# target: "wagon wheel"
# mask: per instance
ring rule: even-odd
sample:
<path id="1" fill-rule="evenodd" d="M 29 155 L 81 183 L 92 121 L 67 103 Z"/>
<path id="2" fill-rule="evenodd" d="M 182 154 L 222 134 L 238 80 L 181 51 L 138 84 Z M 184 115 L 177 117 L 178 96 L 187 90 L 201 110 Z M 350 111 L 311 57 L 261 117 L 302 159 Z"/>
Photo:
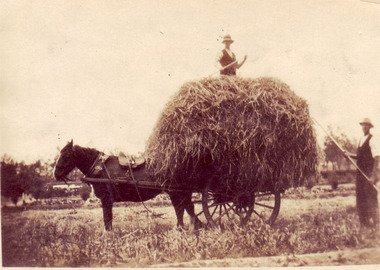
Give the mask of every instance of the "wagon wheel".
<path id="1" fill-rule="evenodd" d="M 279 213 L 281 197 L 279 192 L 274 193 L 272 192 L 257 192 L 254 196 L 249 192 L 245 190 L 238 192 L 237 194 L 231 195 L 222 194 L 213 192 L 210 188 L 210 181 L 202 192 L 202 204 L 203 212 L 208 224 L 213 227 L 220 226 L 226 222 L 237 222 L 243 227 L 251 218 L 252 214 L 261 219 L 269 225 L 273 224 Z"/>

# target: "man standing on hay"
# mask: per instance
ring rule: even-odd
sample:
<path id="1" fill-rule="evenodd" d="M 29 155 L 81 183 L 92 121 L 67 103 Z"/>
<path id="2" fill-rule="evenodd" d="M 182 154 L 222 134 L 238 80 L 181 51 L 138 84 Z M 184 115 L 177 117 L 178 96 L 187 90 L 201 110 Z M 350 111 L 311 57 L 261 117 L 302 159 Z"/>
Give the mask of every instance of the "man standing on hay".
<path id="1" fill-rule="evenodd" d="M 222 51 L 218 56 L 217 60 L 217 64 L 219 65 L 221 75 L 236 75 L 236 70 L 240 68 L 245 62 L 247 58 L 247 56 L 246 55 L 241 63 L 237 62 L 235 54 L 231 51 L 230 46 L 234 41 L 235 40 L 232 40 L 230 34 L 229 36 L 228 34 L 224 36 L 222 43 L 224 43 L 225 47 Z"/>
<path id="2" fill-rule="evenodd" d="M 357 171 L 356 190 L 356 198 L 357 208 L 360 224 L 368 227 L 375 226 L 379 223 L 379 214 L 377 194 L 378 193 L 374 186 L 380 179 L 380 146 L 378 140 L 370 133 L 370 129 L 374 127 L 369 118 L 365 118 L 361 123 L 360 121 L 364 135 L 360 140 L 356 155 L 354 154 L 348 154 L 353 158 L 357 159 L 357 166 L 363 171 L 366 176 L 370 177 L 371 182 L 370 183 L 361 172 Z"/>

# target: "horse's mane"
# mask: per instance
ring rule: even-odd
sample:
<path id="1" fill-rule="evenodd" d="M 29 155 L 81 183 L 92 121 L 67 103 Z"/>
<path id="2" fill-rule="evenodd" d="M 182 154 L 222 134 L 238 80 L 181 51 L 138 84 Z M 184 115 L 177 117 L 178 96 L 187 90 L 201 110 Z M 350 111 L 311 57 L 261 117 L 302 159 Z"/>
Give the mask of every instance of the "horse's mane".
<path id="1" fill-rule="evenodd" d="M 96 160 L 100 152 L 100 151 L 97 150 L 93 148 L 87 148 L 76 145 L 73 148 L 76 161 L 76 166 L 83 172 L 81 173 L 87 174 L 90 169 Z"/>
<path id="2" fill-rule="evenodd" d="M 78 145 L 75 145 L 73 148 L 77 156 L 81 156 L 83 159 L 90 160 L 96 158 L 99 153 L 101 152 L 97 150 L 98 149 L 82 147 Z"/>

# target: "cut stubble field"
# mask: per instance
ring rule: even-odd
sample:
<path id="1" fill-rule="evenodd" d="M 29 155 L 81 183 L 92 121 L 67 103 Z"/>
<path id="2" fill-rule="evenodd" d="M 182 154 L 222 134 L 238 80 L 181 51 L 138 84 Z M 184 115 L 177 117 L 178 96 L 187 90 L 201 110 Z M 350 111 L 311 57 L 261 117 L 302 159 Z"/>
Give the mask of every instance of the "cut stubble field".
<path id="1" fill-rule="evenodd" d="M 272 228 L 259 220 L 254 219 L 243 228 L 231 223 L 222 229 L 202 229 L 193 233 L 176 228 L 176 219 L 174 210 L 165 196 L 161 195 L 156 199 L 145 204 L 154 213 L 148 212 L 140 203 L 119 203 L 114 208 L 114 225 L 112 233 L 104 230 L 102 211 L 99 202 L 87 203 L 77 203 L 75 208 L 52 210 L 27 208 L 21 211 L 2 210 L 2 250 L 3 266 L 34 267 L 110 267 L 185 266 L 189 267 L 220 266 L 301 266 L 363 264 L 380 264 L 380 258 L 374 255 L 380 251 L 380 230 L 360 228 L 355 207 L 355 191 L 353 185 L 342 185 L 332 192 L 329 187 L 318 186 L 311 189 L 301 188 L 288 190 L 282 198 L 280 214 Z M 189 223 L 188 217 L 185 221 Z"/>

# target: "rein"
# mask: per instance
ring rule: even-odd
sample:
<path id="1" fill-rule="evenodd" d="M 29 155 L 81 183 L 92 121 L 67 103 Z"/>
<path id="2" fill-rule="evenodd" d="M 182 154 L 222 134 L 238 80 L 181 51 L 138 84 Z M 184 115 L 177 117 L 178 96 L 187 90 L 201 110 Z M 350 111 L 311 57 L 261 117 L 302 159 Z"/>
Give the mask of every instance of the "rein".
<path id="1" fill-rule="evenodd" d="M 160 217 L 164 214 L 157 214 L 155 213 L 147 207 L 144 203 L 144 202 L 141 197 L 137 184 L 137 182 L 134 177 L 133 172 L 131 165 L 131 163 L 129 163 L 128 167 L 131 175 L 134 182 L 134 185 L 136 189 L 138 195 L 142 204 L 146 210 L 146 211 L 150 213 L 155 217 Z"/>
<path id="2" fill-rule="evenodd" d="M 68 182 L 73 182 L 75 181 L 71 179 L 66 176 L 65 176 L 61 178 L 65 183 L 67 185 L 69 185 Z"/>

